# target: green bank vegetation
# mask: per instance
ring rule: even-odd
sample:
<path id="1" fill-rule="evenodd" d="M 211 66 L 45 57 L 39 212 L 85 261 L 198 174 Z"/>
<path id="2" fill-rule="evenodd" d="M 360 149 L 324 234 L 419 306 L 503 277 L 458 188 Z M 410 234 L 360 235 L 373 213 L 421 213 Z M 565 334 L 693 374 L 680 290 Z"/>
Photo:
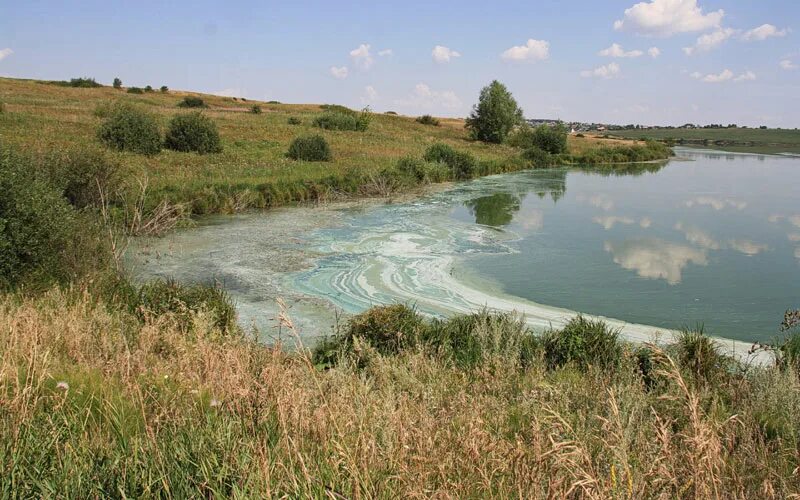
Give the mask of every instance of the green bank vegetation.
<path id="1" fill-rule="evenodd" d="M 669 145 L 677 145 L 706 148 L 737 152 L 745 152 L 771 154 L 786 153 L 800 153 L 800 132 L 796 129 L 777 129 L 733 127 L 725 128 L 658 128 L 634 130 L 616 130 L 612 132 L 613 136 L 631 139 L 643 139 L 663 141 Z"/>

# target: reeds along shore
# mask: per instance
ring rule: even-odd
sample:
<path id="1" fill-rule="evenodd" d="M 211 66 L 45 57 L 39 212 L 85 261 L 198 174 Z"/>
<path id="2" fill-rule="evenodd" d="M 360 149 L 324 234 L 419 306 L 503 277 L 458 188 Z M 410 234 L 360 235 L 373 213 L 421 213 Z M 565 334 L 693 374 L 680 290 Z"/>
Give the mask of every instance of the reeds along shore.
<path id="1" fill-rule="evenodd" d="M 0 299 L 0 488 L 4 497 L 57 496 L 77 497 L 204 496 L 358 498 L 434 497 L 617 498 L 790 498 L 800 491 L 798 439 L 800 398 L 797 372 L 791 366 L 751 367 L 728 364 L 695 332 L 676 346 L 642 350 L 622 344 L 602 324 L 583 321 L 531 343 L 517 318 L 483 313 L 431 324 L 403 306 L 376 309 L 354 319 L 321 351 L 268 347 L 239 332 L 220 329 L 216 316 L 202 309 L 138 316 L 107 306 L 81 291 L 53 291 L 34 299 L 8 295 Z M 291 318 L 281 315 L 282 324 L 291 331 Z"/>

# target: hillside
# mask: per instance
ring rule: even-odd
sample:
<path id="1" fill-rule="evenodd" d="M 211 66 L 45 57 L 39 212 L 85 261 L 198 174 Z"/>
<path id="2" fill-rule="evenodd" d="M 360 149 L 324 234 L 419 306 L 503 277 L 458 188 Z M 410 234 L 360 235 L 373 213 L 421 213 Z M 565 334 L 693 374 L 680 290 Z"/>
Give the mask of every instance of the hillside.
<path id="1" fill-rule="evenodd" d="M 444 143 L 473 155 L 484 163 L 484 174 L 526 168 L 518 160 L 518 149 L 469 140 L 462 119 L 440 119 L 440 126 L 422 125 L 410 117 L 387 114 L 373 114 L 369 128 L 364 132 L 319 130 L 311 122 L 324 110 L 317 104 L 279 104 L 179 91 L 132 94 L 111 87 L 73 88 L 40 81 L 0 78 L 0 102 L 4 102 L 5 112 L 0 113 L 0 139 L 3 143 L 34 154 L 101 146 L 96 136 L 96 130 L 103 120 L 103 110 L 115 102 L 128 102 L 141 106 L 157 116 L 163 130 L 172 116 L 186 111 L 176 106 L 187 95 L 201 97 L 208 106 L 202 111 L 217 124 L 223 144 L 223 153 L 207 155 L 189 154 L 165 150 L 153 157 L 124 152 L 107 152 L 123 163 L 133 190 L 138 186 L 136 180 L 147 179 L 150 194 L 147 202 L 153 206 L 163 199 L 176 203 L 189 203 L 192 213 L 225 212 L 345 194 L 382 194 L 382 186 L 369 186 L 372 177 L 395 164 L 399 158 L 407 156 L 420 157 L 430 144 Z M 297 162 L 286 157 L 287 148 L 296 136 L 320 133 L 330 142 L 334 160 L 329 163 Z M 593 137 L 570 137 L 570 150 L 581 153 L 595 149 L 601 145 L 629 145 L 631 141 L 610 140 Z M 261 115 L 249 112 L 254 104 L 261 106 Z M 289 124 L 289 118 L 300 119 L 300 125 Z"/>

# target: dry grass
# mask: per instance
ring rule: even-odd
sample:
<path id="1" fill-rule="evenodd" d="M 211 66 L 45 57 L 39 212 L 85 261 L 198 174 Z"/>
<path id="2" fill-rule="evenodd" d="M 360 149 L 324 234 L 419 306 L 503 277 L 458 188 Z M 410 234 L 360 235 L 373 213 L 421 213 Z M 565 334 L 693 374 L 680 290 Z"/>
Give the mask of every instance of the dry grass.
<path id="1" fill-rule="evenodd" d="M 365 367 L 317 371 L 303 353 L 267 347 L 247 339 L 220 336 L 200 313 L 189 330 L 181 330 L 170 316 L 156 317 L 144 324 L 97 304 L 86 294 L 54 291 L 40 298 L 25 300 L 9 295 L 0 300 L 0 492 L 13 496 L 188 496 L 363 498 L 431 497 L 616 498 L 786 498 L 799 493 L 798 444 L 800 393 L 795 373 L 759 368 L 713 389 L 693 383 L 664 353 L 657 354 L 657 387 L 648 392 L 633 371 L 607 374 L 566 369 L 548 371 L 540 364 L 524 370 L 496 358 L 467 371 L 420 352 L 387 358 L 373 353 Z M 777 431 L 765 432 L 766 421 L 773 422 Z"/>
<path id="2" fill-rule="evenodd" d="M 435 142 L 444 142 L 486 160 L 503 160 L 517 154 L 511 148 L 469 141 L 462 120 L 445 119 L 442 127 L 429 127 L 416 123 L 413 117 L 374 114 L 368 130 L 362 133 L 356 132 L 322 131 L 312 127 L 313 118 L 322 112 L 318 104 L 269 104 L 262 102 L 178 91 L 158 92 L 134 95 L 108 87 L 90 89 L 62 87 L 29 80 L 0 78 L 0 100 L 6 104 L 6 112 L 0 115 L 0 136 L 5 144 L 34 154 L 69 149 L 98 142 L 94 133 L 103 119 L 95 115 L 95 110 L 118 100 L 139 104 L 158 117 L 163 130 L 171 116 L 185 111 L 176 106 L 185 95 L 201 96 L 209 107 L 202 111 L 218 124 L 224 150 L 221 154 L 201 155 L 166 151 L 151 157 L 122 152 L 114 153 L 127 168 L 134 179 L 148 177 L 155 206 L 165 197 L 174 202 L 188 202 L 208 196 L 210 191 L 228 194 L 270 185 L 272 190 L 283 190 L 288 201 L 302 201 L 303 193 L 294 192 L 333 176 L 343 178 L 349 173 L 370 175 L 392 166 L 398 158 L 409 155 L 420 156 L 429 145 Z M 293 161 L 285 156 L 293 138 L 314 132 L 323 134 L 333 150 L 333 162 L 324 164 Z M 253 104 L 260 104 L 263 114 L 254 114 L 249 112 Z M 287 124 L 289 117 L 301 118 L 302 125 Z M 209 209 L 221 211 L 226 202 L 219 202 Z"/>

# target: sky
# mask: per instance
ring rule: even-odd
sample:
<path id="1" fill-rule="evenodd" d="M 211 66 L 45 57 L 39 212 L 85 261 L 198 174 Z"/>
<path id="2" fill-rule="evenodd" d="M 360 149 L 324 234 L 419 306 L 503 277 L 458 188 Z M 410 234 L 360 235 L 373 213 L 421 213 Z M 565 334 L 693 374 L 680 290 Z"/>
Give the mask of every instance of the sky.
<path id="1" fill-rule="evenodd" d="M 291 103 L 334 103 L 413 115 L 467 116 L 482 87 L 496 79 L 507 85 L 529 118 L 559 118 L 564 120 L 627 124 L 731 123 L 791 128 L 800 127 L 800 2 L 796 0 L 635 0 L 414 1 L 302 1 L 153 2 L 0 0 L 0 76 L 60 80 L 87 75 L 109 85 L 115 76 L 131 87 L 148 85 Z"/>

